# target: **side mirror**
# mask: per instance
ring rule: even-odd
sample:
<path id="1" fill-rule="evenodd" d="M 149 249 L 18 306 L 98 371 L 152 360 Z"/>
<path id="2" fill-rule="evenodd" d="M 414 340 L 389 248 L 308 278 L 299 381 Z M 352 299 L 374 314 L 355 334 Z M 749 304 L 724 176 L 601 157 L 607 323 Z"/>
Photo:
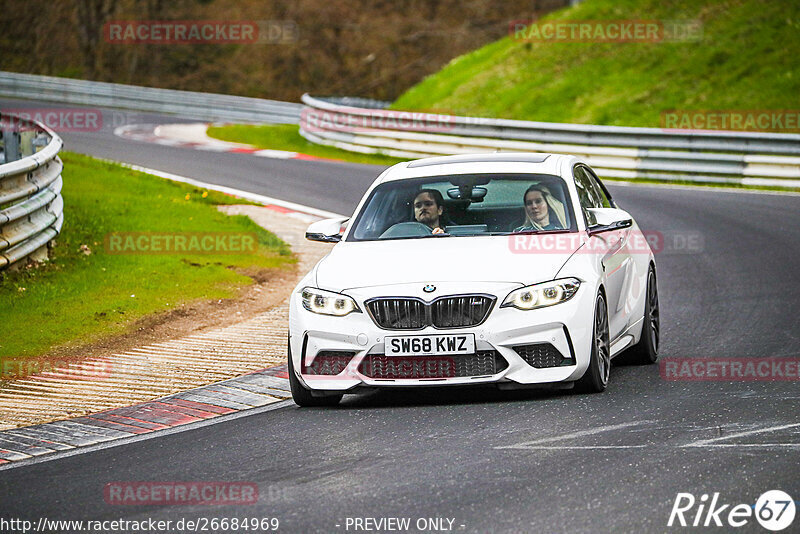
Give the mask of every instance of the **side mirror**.
<path id="1" fill-rule="evenodd" d="M 595 224 L 591 225 L 588 230 L 590 235 L 608 231 L 616 230 L 630 227 L 634 224 L 630 214 L 623 210 L 614 208 L 588 208 L 588 212 L 594 217 Z"/>
<path id="2" fill-rule="evenodd" d="M 349 221 L 348 217 L 326 219 L 313 223 L 307 228 L 305 236 L 309 240 L 322 242 L 333 243 L 341 241 L 343 230 L 343 226 Z"/>

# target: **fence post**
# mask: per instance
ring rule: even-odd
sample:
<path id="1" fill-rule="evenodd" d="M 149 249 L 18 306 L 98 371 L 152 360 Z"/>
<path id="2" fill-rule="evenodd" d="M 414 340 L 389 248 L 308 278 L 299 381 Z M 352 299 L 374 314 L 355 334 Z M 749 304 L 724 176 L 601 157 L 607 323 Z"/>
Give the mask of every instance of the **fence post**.
<path id="1" fill-rule="evenodd" d="M 3 127 L 2 134 L 4 146 L 4 163 L 8 163 L 20 159 L 20 135 L 19 131 L 14 129 L 10 126 L 7 125 Z"/>

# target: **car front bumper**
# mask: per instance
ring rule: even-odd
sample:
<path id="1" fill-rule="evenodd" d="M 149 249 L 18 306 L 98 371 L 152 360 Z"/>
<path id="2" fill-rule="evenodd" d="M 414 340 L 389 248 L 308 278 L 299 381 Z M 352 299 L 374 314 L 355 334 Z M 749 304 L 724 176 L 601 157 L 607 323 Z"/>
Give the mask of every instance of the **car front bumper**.
<path id="1" fill-rule="evenodd" d="M 525 311 L 500 305 L 509 292 L 520 285 L 493 284 L 487 292 L 487 284 L 474 283 L 467 288 L 460 284 L 458 288 L 443 288 L 440 294 L 488 293 L 498 297 L 484 323 L 474 327 L 446 329 L 430 327 L 420 330 L 386 330 L 377 326 L 364 306 L 364 299 L 376 295 L 373 288 L 368 296 L 352 290 L 345 293 L 356 299 L 361 311 L 341 318 L 316 314 L 303 309 L 300 291 L 294 290 L 290 302 L 290 346 L 296 375 L 309 389 L 323 391 L 345 391 L 362 387 L 413 387 L 486 384 L 531 385 L 575 381 L 584 374 L 590 360 L 595 289 L 584 284 L 570 300 L 550 307 Z M 495 350 L 509 365 L 492 375 L 437 378 L 372 378 L 362 373 L 359 368 L 367 355 L 384 354 L 386 336 L 439 334 L 475 334 L 476 352 Z M 513 347 L 549 343 L 564 357 L 573 359 L 570 364 L 554 367 L 537 368 L 526 363 Z M 353 353 L 352 358 L 342 372 L 336 375 L 320 375 L 303 373 L 304 365 L 312 365 L 317 354 L 324 351 Z"/>

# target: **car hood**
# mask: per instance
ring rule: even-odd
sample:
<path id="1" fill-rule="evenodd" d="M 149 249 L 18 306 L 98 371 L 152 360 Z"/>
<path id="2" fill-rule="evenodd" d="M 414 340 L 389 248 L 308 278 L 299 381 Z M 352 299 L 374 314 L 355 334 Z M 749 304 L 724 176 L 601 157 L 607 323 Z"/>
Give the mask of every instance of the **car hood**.
<path id="1" fill-rule="evenodd" d="M 559 245 L 558 250 L 549 249 L 546 242 L 555 235 L 539 235 L 507 236 L 450 237 L 358 242 L 342 242 L 336 245 L 329 254 L 318 263 L 316 273 L 317 287 L 334 291 L 366 287 L 421 282 L 496 282 L 517 283 L 525 285 L 552 279 L 581 243 L 576 239 L 575 244 Z"/>

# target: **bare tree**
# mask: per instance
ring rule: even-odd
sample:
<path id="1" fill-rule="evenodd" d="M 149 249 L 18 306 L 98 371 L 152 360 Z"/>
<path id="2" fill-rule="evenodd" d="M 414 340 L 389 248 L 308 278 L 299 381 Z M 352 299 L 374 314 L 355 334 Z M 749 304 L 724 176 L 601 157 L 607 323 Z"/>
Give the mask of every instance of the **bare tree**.
<path id="1" fill-rule="evenodd" d="M 104 25 L 118 9 L 118 0 L 76 0 L 76 17 L 77 35 L 83 57 L 84 66 L 86 70 L 85 75 L 91 79 L 96 78 L 102 69 L 102 54 L 99 47 L 102 37 Z"/>
<path id="2" fill-rule="evenodd" d="M 428 75 L 438 70 L 454 57 L 508 34 L 509 21 L 535 17 L 545 11 L 570 4 L 570 0 L 357 0 L 148 0 L 25 0 L 26 9 L 18 9 L 19 0 L 0 0 L 0 13 L 12 15 L 0 18 L 0 46 L 4 51 L 2 69 L 158 87 L 226 93 L 296 101 L 304 91 L 319 94 L 345 94 L 391 100 Z M 271 21 L 293 23 L 297 29 L 296 39 L 278 43 L 240 44 L 236 43 L 168 44 L 105 41 L 105 25 L 113 20 L 128 21 L 194 20 L 219 21 Z"/>

